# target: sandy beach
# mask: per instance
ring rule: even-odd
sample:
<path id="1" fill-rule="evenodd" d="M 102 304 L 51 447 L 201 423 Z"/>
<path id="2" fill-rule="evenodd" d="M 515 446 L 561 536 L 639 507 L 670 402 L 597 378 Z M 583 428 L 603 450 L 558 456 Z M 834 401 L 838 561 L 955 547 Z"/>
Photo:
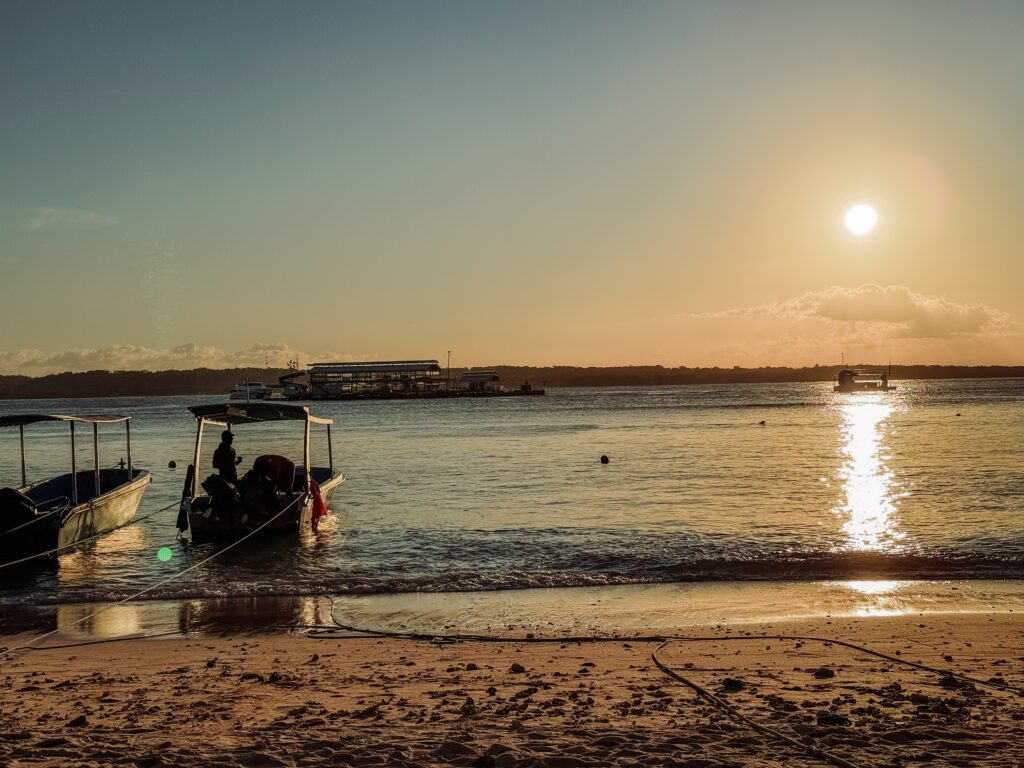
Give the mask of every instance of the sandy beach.
<path id="1" fill-rule="evenodd" d="M 685 766 L 826 765 L 829 756 L 809 754 L 730 715 L 659 669 L 652 660 L 656 642 L 447 642 L 373 637 L 316 639 L 300 634 L 237 633 L 134 640 L 19 652 L 5 659 L 0 688 L 0 764 L 15 766 L 78 765 L 180 766 L 439 765 L 486 766 Z M 856 766 L 1020 766 L 1024 760 L 1022 694 L 917 669 L 842 646 L 810 640 L 727 640 L 756 635 L 795 635 L 847 641 L 888 655 L 1002 685 L 1024 687 L 1024 624 L 1012 614 L 836 619 L 693 629 L 688 635 L 712 639 L 670 641 L 658 652 L 661 661 L 749 719 Z M 3 638 L 5 647 L 30 639 L 28 635 Z"/>

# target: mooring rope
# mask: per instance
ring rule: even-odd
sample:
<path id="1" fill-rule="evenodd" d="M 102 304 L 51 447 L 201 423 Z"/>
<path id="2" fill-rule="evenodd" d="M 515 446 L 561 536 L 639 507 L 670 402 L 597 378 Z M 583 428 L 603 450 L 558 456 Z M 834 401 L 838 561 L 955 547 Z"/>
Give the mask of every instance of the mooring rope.
<path id="1" fill-rule="evenodd" d="M 123 524 L 110 529 L 76 541 L 66 545 L 61 546 L 12 561 L 0 563 L 0 569 L 6 568 L 36 559 L 69 551 L 83 544 L 129 526 L 146 520 L 179 505 L 179 502 L 174 502 L 166 506 L 140 517 L 136 516 Z"/>
<path id="2" fill-rule="evenodd" d="M 303 493 L 259 526 L 240 538 L 200 561 L 128 596 L 113 603 L 108 604 L 103 607 L 72 622 L 69 626 L 74 626 L 114 608 L 124 604 L 171 582 L 211 561 L 217 557 L 239 545 L 272 523 L 283 515 L 297 503 L 307 497 Z M 58 627 L 17 646 L 4 650 L 3 654 L 8 655 L 28 647 L 41 640 L 56 634 L 66 628 Z"/>

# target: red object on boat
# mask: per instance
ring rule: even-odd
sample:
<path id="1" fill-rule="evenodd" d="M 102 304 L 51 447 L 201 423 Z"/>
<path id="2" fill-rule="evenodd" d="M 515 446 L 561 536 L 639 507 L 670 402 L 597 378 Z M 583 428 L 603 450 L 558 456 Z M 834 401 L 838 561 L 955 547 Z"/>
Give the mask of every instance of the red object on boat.
<path id="1" fill-rule="evenodd" d="M 313 499 L 313 506 L 311 520 L 312 529 L 315 533 L 318 528 L 318 523 L 320 518 L 328 514 L 328 510 L 322 498 L 318 484 L 311 479 L 310 486 Z"/>

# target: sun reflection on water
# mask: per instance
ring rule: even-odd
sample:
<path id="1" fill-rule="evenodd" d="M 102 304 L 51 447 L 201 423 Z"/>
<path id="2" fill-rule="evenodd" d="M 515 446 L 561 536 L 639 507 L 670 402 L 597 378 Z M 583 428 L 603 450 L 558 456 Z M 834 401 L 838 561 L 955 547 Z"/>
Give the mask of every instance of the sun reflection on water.
<path id="1" fill-rule="evenodd" d="M 911 586 L 914 582 L 889 580 L 850 580 L 829 583 L 827 587 L 838 590 L 838 600 L 840 611 L 852 616 L 863 617 L 878 617 L 906 615 L 914 611 L 913 602 L 905 599 L 901 593 Z"/>
<path id="2" fill-rule="evenodd" d="M 841 407 L 843 421 L 842 450 L 845 460 L 839 471 L 845 497 L 843 503 L 834 510 L 843 521 L 842 529 L 847 539 L 847 546 L 854 550 L 872 552 L 894 552 L 906 534 L 897 528 L 897 504 L 898 494 L 893 473 L 884 462 L 882 426 L 894 409 L 888 402 L 878 398 L 845 403 Z"/>

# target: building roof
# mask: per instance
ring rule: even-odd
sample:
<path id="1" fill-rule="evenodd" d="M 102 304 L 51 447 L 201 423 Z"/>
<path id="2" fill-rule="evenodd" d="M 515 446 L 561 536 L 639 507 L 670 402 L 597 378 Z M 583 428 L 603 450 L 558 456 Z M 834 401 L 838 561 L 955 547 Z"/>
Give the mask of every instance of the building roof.
<path id="1" fill-rule="evenodd" d="M 40 422 L 55 421 L 90 423 L 118 423 L 128 421 L 132 417 L 119 415 L 67 415 L 45 414 L 17 414 L 0 417 L 0 427 L 17 426 L 22 426 Z"/>
<path id="2" fill-rule="evenodd" d="M 407 360 L 405 361 L 348 362 L 324 363 L 316 363 L 312 364 L 309 371 L 310 375 L 323 374 L 345 374 L 387 372 L 409 373 L 418 372 L 440 372 L 441 368 L 437 360 Z"/>
<path id="3" fill-rule="evenodd" d="M 221 425 L 230 425 L 289 420 L 308 421 L 312 423 L 328 425 L 333 423 L 332 419 L 317 417 L 310 414 L 308 407 L 299 405 L 271 403 L 263 401 L 256 403 L 232 403 L 203 405 L 188 407 L 197 419 Z"/>

